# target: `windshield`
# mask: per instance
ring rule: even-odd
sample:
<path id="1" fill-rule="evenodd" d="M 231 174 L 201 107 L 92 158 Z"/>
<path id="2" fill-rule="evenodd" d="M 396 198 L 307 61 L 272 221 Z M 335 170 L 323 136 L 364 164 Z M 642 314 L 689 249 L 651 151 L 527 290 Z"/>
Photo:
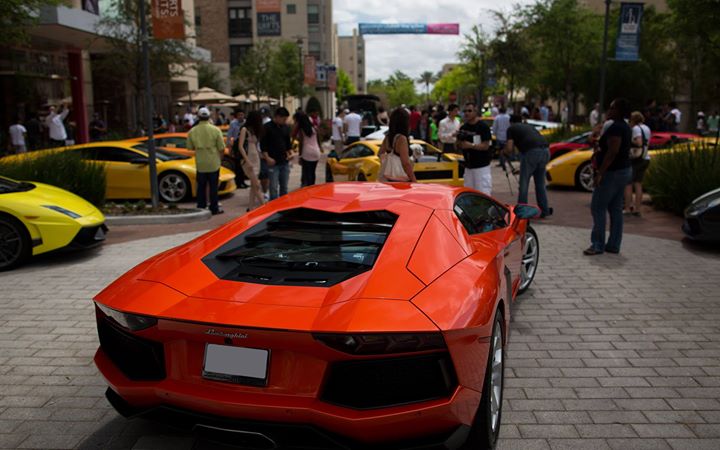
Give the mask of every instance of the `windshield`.
<path id="1" fill-rule="evenodd" d="M 0 194 L 7 193 L 25 192 L 34 189 L 35 185 L 25 182 L 19 182 L 0 176 Z"/>
<path id="2" fill-rule="evenodd" d="M 218 264 L 226 266 L 231 263 L 239 279 L 270 284 L 307 284 L 329 286 L 367 270 L 374 265 L 396 219 L 395 215 L 384 211 L 338 214 L 301 208 L 281 212 L 249 230 L 212 255 Z"/>
<path id="3" fill-rule="evenodd" d="M 182 160 L 191 158 L 188 156 L 182 155 L 172 152 L 156 148 L 155 150 L 156 154 L 156 158 L 161 161 Z M 133 146 L 134 149 L 141 151 L 147 154 L 148 150 L 146 143 L 141 143 Z"/>

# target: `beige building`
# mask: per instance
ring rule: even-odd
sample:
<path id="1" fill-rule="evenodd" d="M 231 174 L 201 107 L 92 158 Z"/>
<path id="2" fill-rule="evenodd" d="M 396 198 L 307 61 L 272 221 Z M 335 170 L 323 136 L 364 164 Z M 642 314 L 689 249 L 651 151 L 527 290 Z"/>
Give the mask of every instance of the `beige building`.
<path id="1" fill-rule="evenodd" d="M 195 0 L 195 17 L 198 45 L 212 51 L 212 64 L 219 70 L 223 83 L 222 90 L 230 95 L 232 89 L 230 78 L 233 68 L 239 64 L 245 54 L 255 43 L 262 39 L 291 41 L 298 44 L 303 55 L 313 55 L 318 65 L 335 65 L 337 60 L 337 48 L 335 44 L 335 28 L 332 23 L 332 0 Z M 334 93 L 327 90 L 323 80 L 319 80 L 315 88 L 315 95 L 321 102 L 325 114 L 331 114 L 334 107 Z M 289 109 L 298 106 L 295 99 L 289 99 L 286 105 Z"/>
<path id="2" fill-rule="evenodd" d="M 338 36 L 337 40 L 338 44 L 338 67 L 347 73 L 356 89 L 357 93 L 361 94 L 366 93 L 365 47 L 364 37 L 358 33 L 354 28 L 352 36 Z"/>

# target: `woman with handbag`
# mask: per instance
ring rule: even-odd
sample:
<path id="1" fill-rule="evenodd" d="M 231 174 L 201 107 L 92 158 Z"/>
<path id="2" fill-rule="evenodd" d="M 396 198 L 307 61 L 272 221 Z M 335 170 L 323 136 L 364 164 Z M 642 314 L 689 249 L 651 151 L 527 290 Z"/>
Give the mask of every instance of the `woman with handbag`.
<path id="1" fill-rule="evenodd" d="M 640 218 L 643 192 L 642 185 L 644 175 L 650 163 L 650 157 L 648 151 L 648 144 L 651 137 L 651 129 L 644 124 L 644 116 L 639 111 L 635 111 L 631 115 L 629 123 L 632 129 L 632 142 L 630 152 L 630 157 L 632 172 L 632 178 L 631 183 L 626 186 L 624 203 L 625 209 L 623 213 L 627 215 L 631 214 Z"/>
<path id="2" fill-rule="evenodd" d="M 236 142 L 237 144 L 236 150 L 240 159 L 243 172 L 250 182 L 249 199 L 247 212 L 265 204 L 265 198 L 263 194 L 258 176 L 258 172 L 260 168 L 260 154 L 259 143 L 264 133 L 264 129 L 262 121 L 262 115 L 257 111 L 251 111 L 248 115 L 245 123 Z"/>
<path id="3" fill-rule="evenodd" d="M 311 186 L 315 184 L 316 180 L 316 168 L 322 152 L 321 146 L 316 126 L 314 126 L 309 116 L 302 112 L 296 113 L 297 129 L 296 135 L 299 140 L 301 171 L 301 187 Z"/>
<path id="4" fill-rule="evenodd" d="M 379 174 L 380 181 L 395 182 L 415 182 L 417 181 L 413 171 L 413 164 L 410 157 L 409 142 L 409 121 L 410 117 L 405 108 L 399 107 L 391 113 L 388 131 L 380 149 L 380 154 L 382 163 Z"/>

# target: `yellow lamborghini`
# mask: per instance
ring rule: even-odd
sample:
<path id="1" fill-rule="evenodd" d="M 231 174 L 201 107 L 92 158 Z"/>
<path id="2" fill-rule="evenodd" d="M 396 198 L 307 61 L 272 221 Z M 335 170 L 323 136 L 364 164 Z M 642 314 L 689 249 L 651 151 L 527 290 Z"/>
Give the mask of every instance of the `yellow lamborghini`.
<path id="1" fill-rule="evenodd" d="M 419 183 L 436 183 L 457 186 L 463 186 L 464 160 L 462 154 L 444 153 L 435 147 L 421 140 L 411 140 L 410 149 L 414 163 L 415 175 Z M 350 181 L 377 181 L 381 162 L 378 154 L 382 141 L 376 140 L 370 141 L 359 141 L 347 147 L 339 157 L 328 157 L 328 165 L 334 180 L 343 179 Z"/>
<path id="2" fill-rule="evenodd" d="M 546 165 L 546 178 L 549 186 L 564 186 L 575 187 L 582 190 L 589 191 L 594 190 L 593 181 L 594 172 L 591 163 L 593 151 L 589 148 L 570 151 L 552 160 Z M 656 154 L 669 151 L 673 148 L 679 148 L 692 142 L 708 142 L 710 145 L 713 141 L 694 135 L 682 135 L 688 137 L 669 139 L 664 139 L 669 133 L 654 133 L 650 143 L 650 149 L 648 153 L 651 157 Z"/>
<path id="3" fill-rule="evenodd" d="M 83 159 L 100 163 L 105 165 L 107 177 L 106 199 L 143 199 L 150 198 L 149 165 L 148 155 L 143 143 L 118 141 L 115 142 L 99 142 L 66 147 L 54 150 L 47 150 L 6 157 L 6 159 L 34 157 L 46 151 L 74 151 L 81 152 Z M 180 155 L 157 148 L 156 155 L 160 200 L 164 202 L 177 202 L 195 196 L 197 187 L 195 159 L 191 157 Z M 224 167 L 220 169 L 219 194 L 226 194 L 235 190 L 234 173 Z"/>
<path id="4" fill-rule="evenodd" d="M 8 270 L 21 264 L 31 256 L 40 254 L 66 247 L 87 248 L 98 245 L 104 240 L 107 229 L 104 224 L 105 219 L 102 213 L 90 203 L 67 191 L 48 185 L 32 182 L 20 182 L 0 176 L 0 270 Z"/>

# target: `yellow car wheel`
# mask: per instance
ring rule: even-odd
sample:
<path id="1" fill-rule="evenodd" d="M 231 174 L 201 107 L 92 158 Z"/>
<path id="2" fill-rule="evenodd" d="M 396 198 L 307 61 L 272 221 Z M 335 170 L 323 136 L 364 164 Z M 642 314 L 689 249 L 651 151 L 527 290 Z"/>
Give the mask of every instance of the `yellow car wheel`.
<path id="1" fill-rule="evenodd" d="M 576 171 L 575 178 L 575 183 L 577 188 L 590 192 L 594 191 L 594 170 L 591 165 L 590 161 L 586 161 L 580 165 Z"/>
<path id="2" fill-rule="evenodd" d="M 8 215 L 0 215 L 0 271 L 11 269 L 21 264 L 31 256 L 32 250 L 30 238 L 26 228 L 22 223 L 13 217 Z"/>
<path id="3" fill-rule="evenodd" d="M 179 172 L 169 171 L 160 175 L 158 182 L 159 195 L 162 201 L 169 203 L 176 203 L 192 196 L 191 193 L 191 185 L 186 176 Z"/>

